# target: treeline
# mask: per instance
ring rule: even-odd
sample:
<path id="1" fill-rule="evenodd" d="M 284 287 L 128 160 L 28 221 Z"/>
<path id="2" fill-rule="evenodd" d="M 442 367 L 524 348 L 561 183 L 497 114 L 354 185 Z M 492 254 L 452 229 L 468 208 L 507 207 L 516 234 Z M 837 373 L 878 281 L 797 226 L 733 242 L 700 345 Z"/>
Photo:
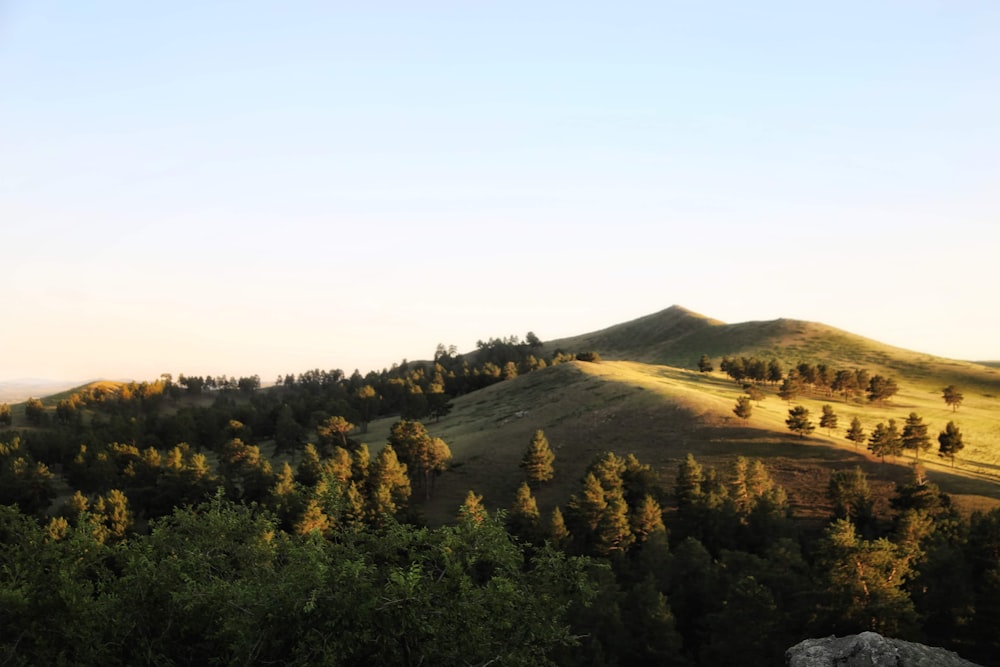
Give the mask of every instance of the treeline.
<path id="1" fill-rule="evenodd" d="M 793 520 L 784 491 L 761 461 L 738 457 L 723 470 L 704 466 L 689 454 L 670 484 L 633 456 L 604 453 L 594 461 L 564 510 L 540 516 L 532 492 L 552 476 L 552 459 L 537 434 L 523 462 L 526 478 L 509 510 L 488 514 L 472 492 L 455 525 L 430 530 L 414 524 L 405 514 L 404 464 L 391 444 L 365 465 L 365 448 L 316 455 L 312 464 L 278 474 L 268 492 L 256 499 L 230 477 L 204 501 L 152 520 L 142 529 L 126 527 L 115 490 L 78 503 L 75 520 L 40 522 L 12 507 L 0 508 L 0 658 L 8 664 L 204 664 L 221 663 L 334 664 L 697 665 L 721 664 L 780 665 L 784 649 L 805 637 L 870 631 L 947 647 L 984 664 L 996 664 L 1000 615 L 1000 510 L 964 518 L 919 469 L 891 495 L 891 513 L 881 516 L 861 469 L 835 471 L 827 484 L 831 520 L 822 528 Z M 400 423 L 392 435 L 401 452 L 407 439 L 426 440 L 421 428 Z M 379 498 L 401 501 L 379 510 Z"/>
<path id="2" fill-rule="evenodd" d="M 779 386 L 778 393 L 784 400 L 791 400 L 808 392 L 828 396 L 839 394 L 847 401 L 866 396 L 869 401 L 880 404 L 898 393 L 898 386 L 894 378 L 872 373 L 865 368 L 835 369 L 824 363 L 815 364 L 800 362 L 786 372 L 778 359 L 772 358 L 767 360 L 753 356 L 723 357 L 720 362 L 719 370 L 738 383 L 763 383 Z M 710 372 L 715 369 L 707 355 L 702 355 L 697 365 L 701 372 Z"/>
<path id="3" fill-rule="evenodd" d="M 876 514 L 876 499 L 861 468 L 833 472 L 826 487 L 831 519 L 822 527 L 793 519 L 786 494 L 761 461 L 738 457 L 723 470 L 706 467 L 689 455 L 679 467 L 672 489 L 634 457 L 605 453 L 592 464 L 564 513 L 557 507 L 546 520 L 538 515 L 533 498 L 522 485 L 507 515 L 509 530 L 530 543 L 557 545 L 567 552 L 607 563 L 610 569 L 597 578 L 597 603 L 570 606 L 571 628 L 581 636 L 583 652 L 562 654 L 558 664 L 781 665 L 784 650 L 804 638 L 866 631 L 947 647 L 983 664 L 997 664 L 1000 578 L 1000 510 L 963 517 L 920 467 L 891 494 L 889 515 Z"/>
<path id="4" fill-rule="evenodd" d="M 449 413 L 455 397 L 552 365 L 579 358 L 599 362 L 596 353 L 572 354 L 558 350 L 547 358 L 540 354 L 541 342 L 531 331 L 523 340 L 516 336 L 478 341 L 476 350 L 468 355 L 457 354 L 454 347 L 439 345 L 431 362 L 410 363 L 405 360 L 387 369 L 362 376 L 357 370 L 348 377 L 340 370 L 314 370 L 278 377 L 275 386 L 262 391 L 259 376 L 242 377 L 179 375 L 176 382 L 169 373 L 152 382 L 129 383 L 115 387 L 99 385 L 81 390 L 49 406 L 34 397 L 25 404 L 25 426 L 31 427 L 20 433 L 22 450 L 49 467 L 69 466 L 82 443 L 93 450 L 109 443 L 124 443 L 165 451 L 183 442 L 200 452 L 217 452 L 229 438 L 229 422 L 237 420 L 256 441 L 273 441 L 278 451 L 300 451 L 308 441 L 315 441 L 318 427 L 330 418 L 340 417 L 366 433 L 369 421 L 391 415 L 408 420 L 437 420 Z M 0 427 L 15 425 L 9 409 L 0 409 Z"/>

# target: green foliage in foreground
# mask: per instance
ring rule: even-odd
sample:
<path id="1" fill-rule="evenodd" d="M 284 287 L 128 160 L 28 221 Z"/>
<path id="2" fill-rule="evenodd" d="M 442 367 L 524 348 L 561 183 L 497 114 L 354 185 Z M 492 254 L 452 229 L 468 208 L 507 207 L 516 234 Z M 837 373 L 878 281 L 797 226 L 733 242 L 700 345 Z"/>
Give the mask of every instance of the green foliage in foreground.
<path id="1" fill-rule="evenodd" d="M 0 511 L 0 664 L 233 664 L 444 665 L 495 662 L 518 665 L 550 664 L 553 649 L 573 643 L 565 617 L 569 604 L 586 605 L 590 592 L 583 573 L 587 561 L 542 548 L 529 556 L 496 519 L 431 530 L 396 524 L 380 531 L 347 531 L 328 541 L 314 534 L 297 538 L 279 530 L 274 519 L 256 509 L 217 498 L 200 508 L 180 510 L 155 523 L 150 534 L 111 546 L 98 542 L 88 531 L 77 529 L 61 540 L 52 539 L 35 521 L 6 506 Z"/>

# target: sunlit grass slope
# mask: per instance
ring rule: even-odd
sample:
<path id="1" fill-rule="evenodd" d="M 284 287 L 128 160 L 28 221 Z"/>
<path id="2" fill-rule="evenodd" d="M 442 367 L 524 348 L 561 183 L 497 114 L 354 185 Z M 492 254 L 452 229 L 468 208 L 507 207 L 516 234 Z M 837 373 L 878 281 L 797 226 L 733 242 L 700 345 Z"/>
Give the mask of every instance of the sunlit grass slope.
<path id="1" fill-rule="evenodd" d="M 564 503 L 577 488 L 588 464 L 602 451 L 632 452 L 659 471 L 669 486 L 679 463 L 689 451 L 706 464 L 724 467 L 737 455 L 762 457 L 790 492 L 793 505 L 802 517 L 826 515 L 825 487 L 830 470 L 860 465 L 873 476 L 873 484 L 887 493 L 891 481 L 904 478 L 911 455 L 883 464 L 844 438 L 844 427 L 857 415 L 869 433 L 877 422 L 893 418 L 900 426 L 911 410 L 923 416 L 933 439 L 951 418 L 959 423 L 968 444 L 954 467 L 936 457 L 936 443 L 922 458 L 932 478 L 969 507 L 991 506 L 1000 495 L 1000 399 L 970 394 L 956 414 L 944 404 L 938 392 L 903 381 L 895 399 L 881 407 L 864 402 L 847 402 L 831 397 L 809 397 L 794 401 L 809 408 L 816 422 L 823 404 L 830 403 L 838 414 L 840 428 L 829 435 L 819 429 L 808 439 L 792 435 L 784 424 L 789 406 L 770 390 L 745 423 L 731 412 L 743 389 L 719 373 L 703 374 L 687 369 L 630 361 L 605 361 L 599 364 L 576 362 L 550 367 L 457 399 L 452 413 L 428 429 L 448 442 L 455 457 L 452 469 L 440 478 L 434 499 L 424 510 L 432 522 L 450 520 L 469 488 L 483 494 L 489 507 L 508 507 L 522 478 L 518 463 L 536 428 L 544 430 L 556 454 L 557 478 L 536 494 L 543 512 Z M 393 418 L 374 422 L 364 439 L 377 449 L 387 438 Z"/>

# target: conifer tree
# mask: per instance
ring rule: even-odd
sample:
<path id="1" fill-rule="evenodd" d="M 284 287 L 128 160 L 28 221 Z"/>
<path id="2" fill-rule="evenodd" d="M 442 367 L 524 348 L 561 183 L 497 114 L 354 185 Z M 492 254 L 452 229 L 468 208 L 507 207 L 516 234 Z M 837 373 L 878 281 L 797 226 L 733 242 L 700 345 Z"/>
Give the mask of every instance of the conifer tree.
<path id="1" fill-rule="evenodd" d="M 810 414 L 808 409 L 800 405 L 789 410 L 789 415 L 786 420 L 786 424 L 791 431 L 799 434 L 801 438 L 812 433 L 815 427 L 809 418 Z"/>
<path id="2" fill-rule="evenodd" d="M 395 452 L 391 445 L 385 445 L 376 457 L 369 480 L 371 488 L 371 495 L 370 511 L 374 517 L 384 514 L 391 515 L 405 508 L 408 503 L 411 493 L 411 485 L 407 473 L 407 466 L 399 462 Z"/>
<path id="3" fill-rule="evenodd" d="M 866 439 L 866 435 L 859 418 L 858 417 L 854 417 L 846 434 L 846 438 L 854 443 L 856 448 Z"/>
<path id="4" fill-rule="evenodd" d="M 302 456 L 296 470 L 296 480 L 304 486 L 309 487 L 315 486 L 323 474 L 323 466 L 315 445 L 311 443 L 307 443 L 303 451 Z"/>
<path id="5" fill-rule="evenodd" d="M 538 536 L 540 517 L 536 501 L 527 482 L 522 482 L 516 493 L 514 502 L 507 517 L 508 528 L 512 533 L 522 539 L 530 542 L 536 540 Z"/>
<path id="6" fill-rule="evenodd" d="M 959 428 L 953 421 L 949 421 L 945 430 L 940 433 L 938 437 L 939 443 L 939 456 L 950 458 L 953 466 L 956 454 L 964 448 L 963 436 Z"/>
<path id="7" fill-rule="evenodd" d="M 293 529 L 296 535 L 306 535 L 315 532 L 325 536 L 329 533 L 331 526 L 331 522 L 329 517 L 324 511 L 318 498 L 310 498 L 307 502 L 306 507 L 300 518 L 295 523 Z"/>
<path id="8" fill-rule="evenodd" d="M 751 398 L 748 396 L 740 396 L 737 400 L 736 405 L 733 411 L 735 415 L 745 421 L 749 419 L 752 414 Z"/>
<path id="9" fill-rule="evenodd" d="M 903 442 L 894 419 L 889 419 L 887 425 L 883 423 L 878 424 L 869 439 L 869 449 L 875 455 L 881 457 L 883 463 L 887 454 L 894 458 L 902 453 Z"/>
<path id="10" fill-rule="evenodd" d="M 286 461 L 276 477 L 275 483 L 270 492 L 270 506 L 286 528 L 290 528 L 300 509 L 300 498 L 293 471 L 290 464 Z"/>
<path id="11" fill-rule="evenodd" d="M 708 373 L 713 372 L 714 368 L 707 354 L 702 354 L 698 362 L 698 370 L 702 373 Z"/>
<path id="12" fill-rule="evenodd" d="M 954 384 L 946 386 L 942 391 L 943 399 L 947 405 L 952 407 L 954 413 L 964 400 L 964 396 Z"/>
<path id="13" fill-rule="evenodd" d="M 832 406 L 828 404 L 824 404 L 822 407 L 822 412 L 819 424 L 821 428 L 826 428 L 828 431 L 828 435 L 832 435 L 832 430 L 837 428 L 838 422 L 838 417 L 834 411 Z"/>
<path id="14" fill-rule="evenodd" d="M 528 483 L 539 483 L 549 481 L 553 478 L 554 474 L 553 464 L 555 457 L 542 430 L 537 430 L 522 458 L 520 465 L 524 470 Z"/>
<path id="15" fill-rule="evenodd" d="M 552 543 L 557 548 L 563 548 L 568 544 L 572 537 L 565 523 L 564 517 L 560 508 L 556 506 L 551 513 L 548 528 L 548 536 Z"/>
<path id="16" fill-rule="evenodd" d="M 578 538 L 582 538 L 595 532 L 607 507 L 604 488 L 592 472 L 588 472 L 584 479 L 583 486 L 580 492 L 571 496 L 567 509 L 570 514 Z"/>
<path id="17" fill-rule="evenodd" d="M 606 506 L 600 518 L 594 537 L 594 544 L 596 552 L 600 555 L 607 555 L 617 551 L 626 551 L 635 540 L 629 522 L 629 514 L 628 507 L 623 495 L 611 495 L 607 500 Z"/>
<path id="18" fill-rule="evenodd" d="M 638 505 L 632 511 L 630 517 L 630 527 L 638 542 L 644 543 L 652 532 L 666 530 L 663 520 L 662 509 L 659 504 L 650 495 L 645 495 Z"/>
<path id="19" fill-rule="evenodd" d="M 914 450 L 915 458 L 919 459 L 920 452 L 929 449 L 931 443 L 928 434 L 928 426 L 924 424 L 922 418 L 912 411 L 905 421 L 902 436 L 902 445 L 904 449 L 910 449 Z"/>
<path id="20" fill-rule="evenodd" d="M 487 512 L 483 504 L 483 497 L 471 490 L 467 494 L 465 499 L 458 512 L 458 520 L 462 523 L 468 523 L 476 525 L 481 524 L 487 519 Z"/>

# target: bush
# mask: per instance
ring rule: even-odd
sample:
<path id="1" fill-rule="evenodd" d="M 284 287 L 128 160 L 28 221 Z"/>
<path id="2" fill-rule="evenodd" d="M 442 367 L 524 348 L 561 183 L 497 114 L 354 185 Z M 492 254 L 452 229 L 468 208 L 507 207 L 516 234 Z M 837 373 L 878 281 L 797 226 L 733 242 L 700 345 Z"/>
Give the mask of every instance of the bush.
<path id="1" fill-rule="evenodd" d="M 596 351 L 589 351 L 587 352 L 581 352 L 577 353 L 576 358 L 577 360 L 582 361 L 595 363 L 599 363 L 601 361 L 600 356 Z"/>

